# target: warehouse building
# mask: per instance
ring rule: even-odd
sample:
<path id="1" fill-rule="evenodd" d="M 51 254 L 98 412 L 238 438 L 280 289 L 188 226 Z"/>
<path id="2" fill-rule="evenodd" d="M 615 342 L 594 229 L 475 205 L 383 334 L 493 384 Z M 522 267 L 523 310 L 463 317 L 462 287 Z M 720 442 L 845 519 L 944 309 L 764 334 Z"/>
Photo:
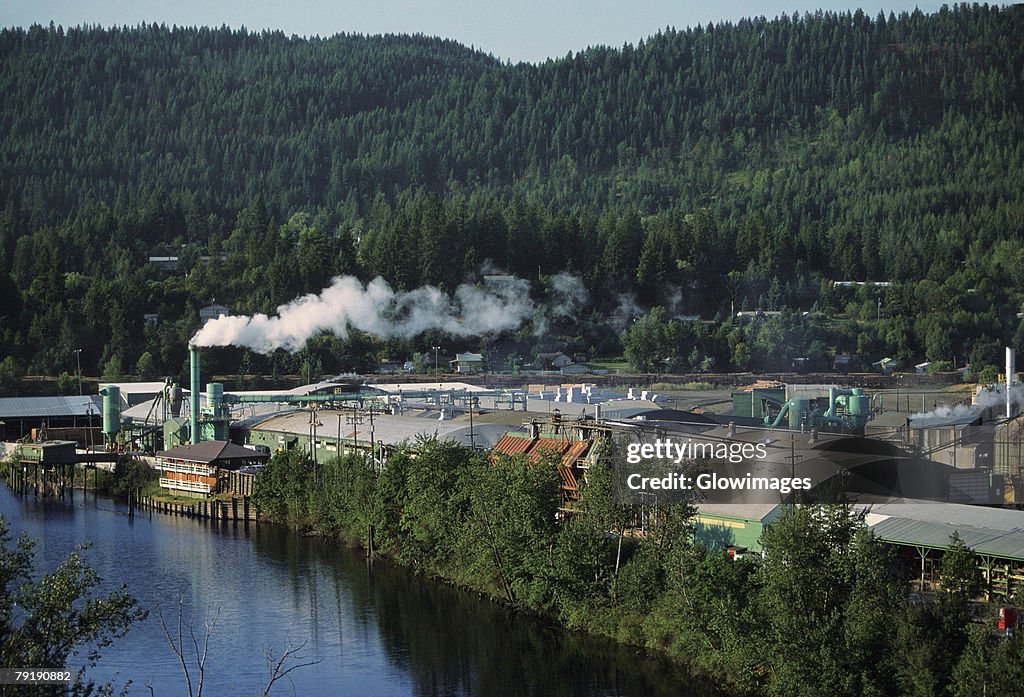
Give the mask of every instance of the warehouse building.
<path id="1" fill-rule="evenodd" d="M 949 547 L 951 536 L 955 533 L 974 551 L 985 580 L 985 596 L 1008 598 L 1024 590 L 1024 511 L 945 503 L 900 500 L 871 507 L 866 519 L 867 524 L 878 538 L 900 549 L 902 557 L 918 569 L 920 588 L 927 588 L 938 583 L 938 571 L 943 550 Z"/>
<path id="2" fill-rule="evenodd" d="M 100 431 L 101 399 L 98 395 L 76 396 L 12 397 L 0 398 L 0 440 L 15 441 L 27 438 L 34 440 L 49 438 L 72 440 L 84 448 L 91 442 L 102 443 L 102 435 Z M 90 427 L 94 438 L 90 442 Z"/>

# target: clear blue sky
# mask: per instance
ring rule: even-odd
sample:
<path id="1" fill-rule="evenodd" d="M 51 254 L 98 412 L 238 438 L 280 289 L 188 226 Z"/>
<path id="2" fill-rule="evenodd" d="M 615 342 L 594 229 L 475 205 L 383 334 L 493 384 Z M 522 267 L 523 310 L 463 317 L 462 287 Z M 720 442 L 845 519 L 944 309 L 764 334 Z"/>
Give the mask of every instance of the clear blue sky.
<path id="1" fill-rule="evenodd" d="M 252 30 L 279 29 L 289 34 L 328 36 L 339 32 L 374 33 L 420 33 L 451 38 L 504 59 L 534 61 L 557 57 L 594 45 L 633 44 L 669 25 L 678 28 L 750 16 L 812 12 L 818 9 L 843 11 L 861 8 L 872 18 L 883 11 L 937 10 L 943 3 L 895 0 L 853 1 L 757 0 L 746 2 L 698 0 L 531 0 L 527 2 L 484 0 L 292 0 L 283 3 L 263 0 L 0 0 L 0 26 L 28 26 L 34 23 L 72 26 L 80 24 L 135 25 L 142 22 L 187 25 L 246 27 Z"/>

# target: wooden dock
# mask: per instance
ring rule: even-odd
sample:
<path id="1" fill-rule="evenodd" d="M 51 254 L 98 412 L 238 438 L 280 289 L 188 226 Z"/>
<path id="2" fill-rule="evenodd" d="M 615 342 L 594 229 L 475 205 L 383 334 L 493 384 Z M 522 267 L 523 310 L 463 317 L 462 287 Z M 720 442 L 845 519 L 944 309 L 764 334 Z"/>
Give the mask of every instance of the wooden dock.
<path id="1" fill-rule="evenodd" d="M 238 521 L 259 523 L 259 516 L 258 511 L 249 496 L 226 499 L 203 499 L 192 502 L 170 502 L 143 496 L 139 503 L 139 508 L 146 509 L 169 515 L 228 522 Z"/>

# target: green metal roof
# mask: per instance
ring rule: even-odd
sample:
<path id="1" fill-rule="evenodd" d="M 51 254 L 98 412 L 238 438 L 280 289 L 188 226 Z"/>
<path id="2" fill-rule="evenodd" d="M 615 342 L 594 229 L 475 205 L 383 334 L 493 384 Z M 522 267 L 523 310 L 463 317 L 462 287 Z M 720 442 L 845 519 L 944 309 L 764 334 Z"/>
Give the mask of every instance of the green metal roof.
<path id="1" fill-rule="evenodd" d="M 976 526 L 963 523 L 938 522 L 891 516 L 880 516 L 881 519 L 869 526 L 877 537 L 887 542 L 933 549 L 945 549 L 949 547 L 950 537 L 954 532 L 958 533 L 968 547 L 974 550 L 976 554 L 1011 560 L 1024 561 L 1024 526 L 1014 530 L 1007 530 Z M 1024 520 L 1024 512 L 1020 516 Z"/>

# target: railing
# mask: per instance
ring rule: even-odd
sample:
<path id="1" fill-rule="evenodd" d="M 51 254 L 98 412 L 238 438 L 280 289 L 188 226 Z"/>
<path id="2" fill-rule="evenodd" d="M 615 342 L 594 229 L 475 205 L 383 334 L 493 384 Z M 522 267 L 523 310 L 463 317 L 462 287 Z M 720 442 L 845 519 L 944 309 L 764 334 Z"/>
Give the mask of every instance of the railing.
<path id="1" fill-rule="evenodd" d="M 160 486 L 164 488 L 182 490 L 209 494 L 211 491 L 211 486 L 207 483 L 166 478 L 160 477 L 159 482 Z"/>
<path id="2" fill-rule="evenodd" d="M 196 474 L 206 476 L 212 476 L 215 472 L 215 468 L 206 465 L 178 462 L 159 458 L 155 461 L 157 469 L 169 472 L 175 472 L 187 474 Z"/>

